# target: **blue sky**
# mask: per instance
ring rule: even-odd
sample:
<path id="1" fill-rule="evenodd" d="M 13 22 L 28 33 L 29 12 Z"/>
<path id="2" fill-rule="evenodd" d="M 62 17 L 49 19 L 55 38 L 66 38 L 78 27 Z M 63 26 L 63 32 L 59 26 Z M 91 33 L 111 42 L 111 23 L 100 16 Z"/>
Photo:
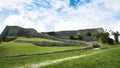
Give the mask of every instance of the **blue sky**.
<path id="1" fill-rule="evenodd" d="M 77 30 L 81 29 L 94 28 L 101 27 L 105 29 L 112 30 L 116 31 L 116 30 L 120 32 L 119 25 L 120 27 L 120 0 L 26 0 L 28 1 L 22 0 L 0 0 L 0 33 L 2 32 L 5 27 L 5 26 L 9 25 L 13 25 L 20 26 L 26 28 L 33 28 L 37 30 L 38 32 L 53 31 L 70 30 Z"/>

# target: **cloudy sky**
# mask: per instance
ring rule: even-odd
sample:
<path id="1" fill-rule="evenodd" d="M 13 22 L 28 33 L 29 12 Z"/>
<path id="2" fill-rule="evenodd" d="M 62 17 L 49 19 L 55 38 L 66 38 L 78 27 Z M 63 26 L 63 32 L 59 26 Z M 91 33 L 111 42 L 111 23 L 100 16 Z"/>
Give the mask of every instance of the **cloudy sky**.
<path id="1" fill-rule="evenodd" d="M 15 25 L 20 26 L 26 28 L 33 28 L 37 30 L 38 32 L 53 31 L 70 30 L 76 30 L 89 28 L 93 28 L 102 27 L 105 29 L 112 30 L 116 30 L 120 31 L 120 0 L 0 0 L 0 33 L 2 32 L 6 25 Z"/>

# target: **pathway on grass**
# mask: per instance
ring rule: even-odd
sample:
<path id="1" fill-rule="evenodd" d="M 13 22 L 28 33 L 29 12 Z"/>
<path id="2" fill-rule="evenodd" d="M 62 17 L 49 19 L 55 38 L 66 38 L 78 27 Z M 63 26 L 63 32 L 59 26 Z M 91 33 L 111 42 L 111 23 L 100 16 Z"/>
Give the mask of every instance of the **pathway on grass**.
<path id="1" fill-rule="evenodd" d="M 38 68 L 44 66 L 46 66 L 52 64 L 61 62 L 74 59 L 80 58 L 88 56 L 93 55 L 99 52 L 92 52 L 94 53 L 82 55 L 78 56 L 74 56 L 65 58 L 59 59 L 48 61 L 43 62 L 35 64 L 28 65 L 27 67 L 30 68 Z M 17 67 L 20 68 L 25 68 L 23 67 Z"/>

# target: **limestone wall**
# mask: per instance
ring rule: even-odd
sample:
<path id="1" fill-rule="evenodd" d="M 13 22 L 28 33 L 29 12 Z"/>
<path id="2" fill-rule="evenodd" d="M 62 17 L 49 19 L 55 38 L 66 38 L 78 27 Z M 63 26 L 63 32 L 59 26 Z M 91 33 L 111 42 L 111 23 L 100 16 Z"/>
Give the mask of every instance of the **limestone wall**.
<path id="1" fill-rule="evenodd" d="M 96 37 L 90 36 L 86 36 L 87 33 L 90 32 L 88 33 L 100 32 L 104 32 L 103 28 L 96 28 L 92 29 L 88 29 L 82 30 L 68 31 L 63 31 L 55 32 L 55 35 L 51 35 L 56 37 L 59 38 L 66 39 L 70 39 L 70 36 L 74 36 L 81 35 L 83 36 L 83 40 L 86 41 L 93 41 L 97 39 Z M 49 34 L 49 32 L 44 33 L 47 34 Z"/>
<path id="2" fill-rule="evenodd" d="M 73 36 L 75 36 L 79 34 L 83 36 L 83 40 L 86 41 L 92 41 L 97 39 L 97 38 L 90 36 L 90 37 L 85 35 L 89 32 L 91 33 L 96 32 L 104 32 L 103 28 L 88 29 L 82 30 L 78 30 L 68 31 L 64 31 L 52 32 L 56 34 L 52 35 L 49 35 L 49 32 L 39 33 L 35 30 L 31 28 L 28 29 L 19 27 L 17 26 L 6 26 L 6 27 L 3 32 L 2 31 L 1 37 L 3 41 L 8 37 L 6 36 L 13 36 L 17 37 L 21 36 L 26 37 L 40 37 L 50 39 L 58 40 L 65 39 L 69 40 L 70 38 L 68 37 Z"/>

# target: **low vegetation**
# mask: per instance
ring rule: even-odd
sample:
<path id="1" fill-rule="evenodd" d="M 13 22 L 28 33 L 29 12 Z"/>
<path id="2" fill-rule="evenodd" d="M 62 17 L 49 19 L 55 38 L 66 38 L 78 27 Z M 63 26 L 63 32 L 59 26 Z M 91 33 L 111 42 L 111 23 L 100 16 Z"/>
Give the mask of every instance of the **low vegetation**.
<path id="1" fill-rule="evenodd" d="M 60 41 L 54 40 L 42 38 L 27 38 L 23 37 L 19 37 L 15 40 L 26 40 L 31 41 L 35 41 L 48 42 L 54 42 L 63 43 Z"/>
<path id="2" fill-rule="evenodd" d="M 120 53 L 120 45 L 115 46 L 117 45 L 113 46 L 112 47 L 107 49 L 101 50 L 96 51 L 96 53 L 91 55 L 86 56 L 81 58 L 71 60 L 65 61 L 58 63 L 50 65 L 43 67 L 39 67 L 42 68 L 120 68 L 120 58 L 119 60 L 120 56 L 118 55 L 120 55 L 119 51 Z"/>
<path id="3" fill-rule="evenodd" d="M 20 66 L 24 67 L 28 66 L 32 64 L 40 63 L 41 62 L 53 60 L 67 57 L 80 55 L 87 54 L 94 52 L 94 50 L 82 50 L 80 51 L 69 52 L 63 53 L 53 54 L 41 55 L 28 57 L 14 58 L 0 58 L 0 66 L 2 66 L 2 68 L 9 68 L 22 67 Z"/>
<path id="4" fill-rule="evenodd" d="M 11 56 L 16 55 L 29 54 L 34 54 L 46 52 L 51 52 L 64 50 L 75 49 L 83 47 L 84 46 L 70 46 L 66 47 L 62 46 L 56 47 L 58 46 L 51 46 L 53 47 L 48 46 L 44 47 L 45 46 L 37 46 L 30 43 L 16 43 L 13 41 L 11 42 L 5 42 L 4 44 L 4 41 L 1 45 L 0 43 L 0 56 Z"/>

